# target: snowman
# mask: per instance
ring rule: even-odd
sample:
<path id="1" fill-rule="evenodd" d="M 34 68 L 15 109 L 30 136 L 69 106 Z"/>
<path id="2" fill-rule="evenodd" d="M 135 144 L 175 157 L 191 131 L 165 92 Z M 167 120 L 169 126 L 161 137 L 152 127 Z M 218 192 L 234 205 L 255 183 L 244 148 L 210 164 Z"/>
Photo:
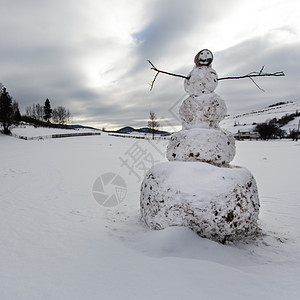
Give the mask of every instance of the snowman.
<path id="1" fill-rule="evenodd" d="M 224 243 L 228 241 L 238 240 L 257 233 L 257 223 L 259 211 L 259 199 L 255 179 L 247 169 L 229 165 L 235 154 L 235 143 L 233 135 L 219 126 L 220 121 L 226 116 L 227 109 L 224 101 L 214 92 L 218 83 L 218 75 L 212 67 L 213 56 L 210 50 L 203 49 L 194 57 L 195 66 L 184 81 L 184 88 L 189 97 L 182 102 L 179 112 L 182 123 L 182 129 L 172 135 L 167 150 L 167 161 L 156 165 L 148 171 L 141 185 L 140 205 L 141 219 L 152 229 L 160 230 L 170 226 L 185 226 L 195 231 L 202 237 L 209 238 Z"/>
<path id="2" fill-rule="evenodd" d="M 200 161 L 207 162 L 218 165 L 227 165 L 233 158 L 235 154 L 235 143 L 233 135 L 229 132 L 220 128 L 219 123 L 225 118 L 227 111 L 226 105 L 219 95 L 214 92 L 218 83 L 218 76 L 215 70 L 211 66 L 213 59 L 213 53 L 205 48 L 196 55 L 194 60 L 195 66 L 184 81 L 184 89 L 189 94 L 188 98 L 184 100 L 180 108 L 179 113 L 182 123 L 182 130 L 172 135 L 172 137 L 167 149 L 167 157 L 169 161 L 177 160 L 182 161 Z"/>

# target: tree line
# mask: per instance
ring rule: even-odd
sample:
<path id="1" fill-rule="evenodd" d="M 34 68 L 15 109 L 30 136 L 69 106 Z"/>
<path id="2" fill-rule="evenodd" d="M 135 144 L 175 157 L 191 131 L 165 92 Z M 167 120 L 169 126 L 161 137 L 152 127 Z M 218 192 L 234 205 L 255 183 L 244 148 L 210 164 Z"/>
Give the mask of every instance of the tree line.
<path id="1" fill-rule="evenodd" d="M 280 128 L 287 124 L 291 121 L 300 116 L 300 114 L 297 110 L 296 112 L 291 114 L 287 114 L 280 118 L 279 119 L 275 118 L 272 119 L 263 123 L 260 123 L 256 125 L 255 129 L 259 134 L 261 138 L 262 139 L 266 140 L 271 139 L 282 138 L 286 137 L 291 138 L 297 140 L 299 135 L 299 129 L 297 130 L 294 129 L 287 135 L 285 131 Z"/>
<path id="2" fill-rule="evenodd" d="M 10 134 L 10 127 L 13 125 L 18 125 L 22 121 L 24 121 L 42 126 L 50 126 L 54 124 L 64 125 L 70 122 L 71 115 L 69 110 L 62 106 L 57 107 L 52 109 L 51 107 L 50 100 L 47 98 L 44 105 L 36 104 L 26 107 L 26 115 L 21 115 L 18 102 L 14 100 L 2 83 L 0 83 L 0 124 L 2 125 L 4 134 Z"/>
<path id="3" fill-rule="evenodd" d="M 71 118 L 71 114 L 69 110 L 62 106 L 59 106 L 53 109 L 51 107 L 50 100 L 47 98 L 43 106 L 39 104 L 32 104 L 34 105 L 26 107 L 26 112 L 25 116 L 31 118 L 41 121 L 50 122 L 51 119 L 53 123 L 59 124 L 65 124 L 69 123 Z"/>

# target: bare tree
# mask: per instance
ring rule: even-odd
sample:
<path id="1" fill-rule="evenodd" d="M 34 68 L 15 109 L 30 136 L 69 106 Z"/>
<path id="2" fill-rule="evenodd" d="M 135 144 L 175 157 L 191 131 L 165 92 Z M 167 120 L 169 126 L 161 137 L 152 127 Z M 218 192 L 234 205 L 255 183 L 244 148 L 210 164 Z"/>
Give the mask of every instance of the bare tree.
<path id="1" fill-rule="evenodd" d="M 34 105 L 32 105 L 32 118 L 37 119 L 36 108 L 36 106 Z"/>
<path id="2" fill-rule="evenodd" d="M 53 109 L 53 113 L 52 117 L 54 122 L 60 124 L 65 124 L 66 122 L 66 116 L 67 112 L 65 108 L 62 106 L 58 106 L 58 107 Z"/>
<path id="3" fill-rule="evenodd" d="M 26 107 L 26 115 L 27 117 L 31 117 L 32 115 L 32 108 L 33 107 L 30 106 Z"/>
<path id="4" fill-rule="evenodd" d="M 150 115 L 148 123 L 148 128 L 151 129 L 152 133 L 152 137 L 154 140 L 154 136 L 155 130 L 157 130 L 159 127 L 160 126 L 157 120 L 156 114 L 154 112 L 150 111 Z"/>
<path id="5" fill-rule="evenodd" d="M 72 116 L 69 110 L 70 109 L 67 109 L 67 112 L 66 121 L 68 123 L 72 122 L 71 121 Z"/>
<path id="6" fill-rule="evenodd" d="M 39 104 L 33 104 L 32 106 L 28 106 L 26 109 L 26 116 L 33 118 L 37 120 L 43 120 L 44 114 L 43 106 L 42 106 Z"/>
<path id="7" fill-rule="evenodd" d="M 71 117 L 70 111 L 66 109 L 66 108 L 62 106 L 58 106 L 58 107 L 53 109 L 53 113 L 52 118 L 55 123 L 61 124 L 65 124 L 69 122 Z"/>
<path id="8" fill-rule="evenodd" d="M 37 119 L 42 121 L 44 116 L 44 113 L 43 108 L 40 104 L 36 104 L 35 107 L 36 117 Z"/>

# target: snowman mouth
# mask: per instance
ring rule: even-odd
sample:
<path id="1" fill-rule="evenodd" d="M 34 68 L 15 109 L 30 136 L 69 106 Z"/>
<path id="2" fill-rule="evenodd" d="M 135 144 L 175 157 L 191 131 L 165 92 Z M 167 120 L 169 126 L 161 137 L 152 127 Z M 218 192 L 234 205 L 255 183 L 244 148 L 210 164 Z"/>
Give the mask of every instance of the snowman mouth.
<path id="1" fill-rule="evenodd" d="M 201 59 L 200 57 L 199 62 L 202 64 L 210 64 L 212 60 L 209 58 L 205 59 Z"/>

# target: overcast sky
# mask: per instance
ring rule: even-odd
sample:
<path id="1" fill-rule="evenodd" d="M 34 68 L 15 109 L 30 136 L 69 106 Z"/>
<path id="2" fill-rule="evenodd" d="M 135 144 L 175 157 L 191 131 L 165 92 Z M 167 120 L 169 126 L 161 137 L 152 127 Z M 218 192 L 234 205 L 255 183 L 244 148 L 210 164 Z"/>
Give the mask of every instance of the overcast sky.
<path id="1" fill-rule="evenodd" d="M 151 60 L 158 68 L 171 72 L 187 75 L 193 67 L 193 60 L 196 53 L 206 47 L 214 53 L 213 67 L 217 72 L 219 77 L 241 75 L 254 71 L 259 71 L 264 64 L 266 72 L 285 71 L 286 77 L 276 77 L 260 78 L 257 82 L 266 92 L 260 91 L 249 79 L 220 81 L 216 91 L 226 102 L 229 114 L 245 112 L 265 107 L 279 101 L 300 101 L 300 2 L 296 0 L 213 0 L 207 1 L 195 0 L 35 0 L 0 0 L 1 15 L 0 22 L 1 33 L 0 50 L 0 80 L 5 86 L 12 97 L 17 100 L 23 113 L 28 105 L 43 104 L 48 97 L 52 107 L 62 105 L 69 109 L 73 117 L 73 123 L 114 129 L 129 125 L 135 127 L 143 127 L 147 125 L 150 110 L 154 111 L 159 119 L 162 129 L 168 130 L 181 123 L 174 117 L 185 95 L 182 79 L 159 74 L 152 92 L 149 85 L 155 74 L 146 60 Z"/>

